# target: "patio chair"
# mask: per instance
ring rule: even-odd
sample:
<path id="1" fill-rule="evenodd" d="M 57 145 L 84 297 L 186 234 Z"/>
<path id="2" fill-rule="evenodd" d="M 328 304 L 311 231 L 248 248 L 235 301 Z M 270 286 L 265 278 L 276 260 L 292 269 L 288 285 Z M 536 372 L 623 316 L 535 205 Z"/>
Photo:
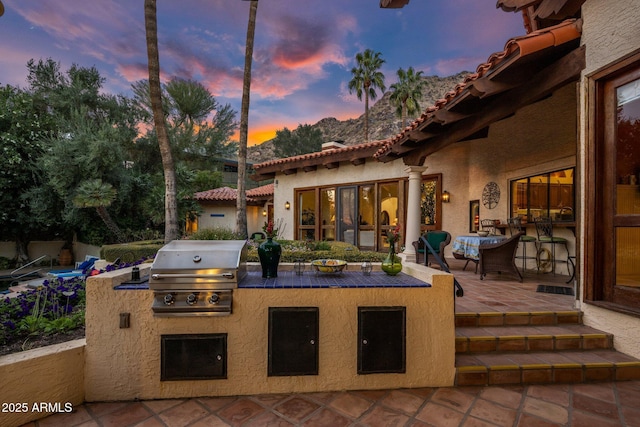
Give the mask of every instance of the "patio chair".
<path id="1" fill-rule="evenodd" d="M 515 258 L 522 233 L 517 233 L 509 238 L 500 242 L 491 244 L 481 244 L 479 248 L 479 253 L 480 279 L 482 280 L 488 272 L 510 272 L 517 276 L 522 283 L 523 278 L 515 263 Z"/>
<path id="2" fill-rule="evenodd" d="M 428 231 L 417 241 L 411 242 L 416 252 L 416 262 L 420 264 L 430 265 L 428 251 L 425 250 L 425 246 L 422 237 L 426 240 L 433 249 L 436 254 L 441 258 L 447 269 L 450 268 L 444 257 L 444 248 L 451 243 L 451 236 L 449 232 L 438 230 L 434 230 L 432 231 Z"/>
<path id="3" fill-rule="evenodd" d="M 527 257 L 527 243 L 534 243 L 534 245 L 537 245 L 537 239 L 533 236 L 528 236 L 524 228 L 520 217 L 514 217 L 507 220 L 509 227 L 511 236 L 516 235 L 514 234 L 522 233 L 520 239 L 520 243 L 522 243 L 522 256 L 516 256 L 516 258 L 520 258 L 523 260 L 522 269 L 523 274 L 526 270 L 526 265 L 527 259 L 536 259 L 536 257 L 534 256 Z"/>
<path id="4" fill-rule="evenodd" d="M 485 219 L 481 220 L 481 229 L 484 231 L 488 231 L 490 236 L 491 235 L 496 235 L 496 220 L 494 219 Z"/>
<path id="5" fill-rule="evenodd" d="M 536 227 L 536 231 L 538 236 L 538 255 L 539 257 L 544 244 L 551 245 L 551 260 L 553 274 L 555 277 L 556 271 L 555 267 L 556 265 L 556 251 L 555 249 L 557 245 L 563 245 L 567 254 L 567 261 L 557 261 L 569 264 L 569 255 L 567 239 L 560 237 L 555 237 L 553 234 L 553 221 L 548 217 L 541 217 L 533 219 Z M 540 267 L 540 260 L 538 260 L 538 270 Z"/>

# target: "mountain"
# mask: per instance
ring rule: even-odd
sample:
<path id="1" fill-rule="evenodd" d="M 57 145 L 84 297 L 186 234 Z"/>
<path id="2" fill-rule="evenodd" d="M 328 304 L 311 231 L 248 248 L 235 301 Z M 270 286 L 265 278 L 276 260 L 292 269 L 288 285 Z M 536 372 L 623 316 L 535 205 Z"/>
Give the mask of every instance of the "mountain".
<path id="1" fill-rule="evenodd" d="M 388 91 L 369 108 L 369 125 L 370 141 L 380 140 L 393 137 L 402 130 L 402 120 L 395 115 L 395 107 L 389 101 L 392 91 Z M 325 142 L 334 141 L 342 141 L 347 145 L 354 145 L 364 142 L 364 112 L 359 118 L 340 121 L 332 117 L 324 118 L 311 126 L 321 130 Z M 442 98 L 467 76 L 470 72 L 463 72 L 446 77 L 433 76 L 423 77 L 426 83 L 423 92 L 423 96 L 419 103 L 421 107 L 420 115 L 428 107 L 435 104 L 437 100 Z M 248 148 L 247 161 L 253 164 L 275 159 L 273 140 L 269 140 Z M 407 124 L 411 123 L 417 116 L 408 118 Z"/>

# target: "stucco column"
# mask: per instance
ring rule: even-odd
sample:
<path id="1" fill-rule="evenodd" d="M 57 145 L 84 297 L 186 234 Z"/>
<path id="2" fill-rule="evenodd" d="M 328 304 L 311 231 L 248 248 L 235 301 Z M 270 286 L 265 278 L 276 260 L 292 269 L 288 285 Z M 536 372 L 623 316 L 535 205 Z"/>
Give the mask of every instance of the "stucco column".
<path id="1" fill-rule="evenodd" d="M 420 237 L 420 220 L 421 212 L 420 207 L 422 174 L 427 168 L 423 166 L 409 166 L 404 170 L 409 174 L 408 187 L 408 195 L 406 223 L 405 249 L 403 253 L 405 260 L 412 262 L 416 261 L 415 251 L 411 243 Z"/>

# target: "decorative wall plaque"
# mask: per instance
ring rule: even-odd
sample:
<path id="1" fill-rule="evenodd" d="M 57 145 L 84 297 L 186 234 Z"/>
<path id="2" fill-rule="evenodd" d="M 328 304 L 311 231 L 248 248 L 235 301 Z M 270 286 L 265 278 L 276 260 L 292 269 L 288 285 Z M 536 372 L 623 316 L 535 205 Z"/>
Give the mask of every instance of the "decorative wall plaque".
<path id="1" fill-rule="evenodd" d="M 483 204 L 486 208 L 491 209 L 495 208 L 499 202 L 500 198 L 500 190 L 498 184 L 494 182 L 488 182 L 484 188 L 482 194 L 482 198 Z"/>

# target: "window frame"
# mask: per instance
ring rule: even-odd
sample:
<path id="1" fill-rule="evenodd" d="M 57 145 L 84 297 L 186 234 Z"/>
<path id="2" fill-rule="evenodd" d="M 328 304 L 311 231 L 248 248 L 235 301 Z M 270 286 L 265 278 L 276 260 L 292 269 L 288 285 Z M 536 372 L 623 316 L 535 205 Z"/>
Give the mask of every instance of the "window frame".
<path id="1" fill-rule="evenodd" d="M 537 173 L 517 178 L 510 179 L 508 183 L 509 193 L 509 216 L 512 217 L 516 216 L 516 209 L 514 209 L 514 204 L 516 200 L 514 184 L 518 182 L 527 179 L 526 196 L 526 213 L 523 219 L 529 222 L 533 222 L 534 215 L 532 213 L 531 179 L 546 176 L 546 187 L 544 191 L 545 195 L 545 207 L 539 210 L 541 211 L 539 216 L 552 218 L 554 222 L 563 223 L 572 223 L 576 221 L 577 185 L 576 166 L 571 166 Z M 572 185 L 571 204 L 571 217 L 556 219 L 551 213 L 555 208 L 552 207 L 551 199 L 553 194 L 552 187 L 553 183 L 550 178 L 551 174 L 561 172 L 568 170 L 572 170 L 573 181 Z"/>
<path id="2" fill-rule="evenodd" d="M 615 63 L 609 65 L 587 76 L 587 89 L 588 121 L 592 124 L 587 128 L 586 141 L 586 161 L 585 182 L 600 184 L 586 187 L 585 195 L 584 282 L 584 302 L 635 316 L 640 316 L 640 289 L 626 288 L 615 285 L 615 269 L 612 265 L 615 261 L 615 241 L 613 234 L 618 226 L 626 226 L 624 217 L 622 223 L 614 218 L 615 214 L 611 208 L 615 203 L 616 172 L 610 160 L 615 154 L 615 142 L 614 133 L 616 125 L 615 116 L 607 111 L 607 103 L 616 103 L 611 94 L 619 87 L 626 83 L 640 78 L 640 51 L 636 51 Z"/>

